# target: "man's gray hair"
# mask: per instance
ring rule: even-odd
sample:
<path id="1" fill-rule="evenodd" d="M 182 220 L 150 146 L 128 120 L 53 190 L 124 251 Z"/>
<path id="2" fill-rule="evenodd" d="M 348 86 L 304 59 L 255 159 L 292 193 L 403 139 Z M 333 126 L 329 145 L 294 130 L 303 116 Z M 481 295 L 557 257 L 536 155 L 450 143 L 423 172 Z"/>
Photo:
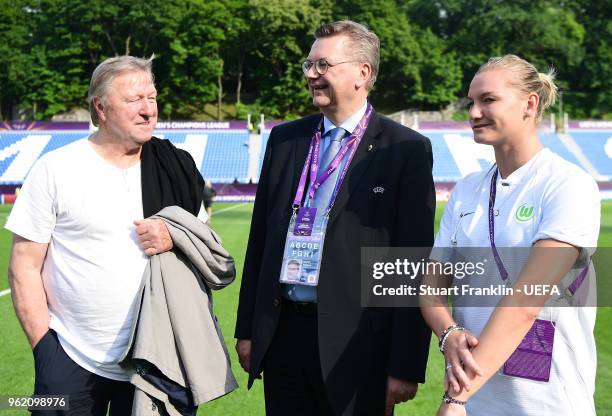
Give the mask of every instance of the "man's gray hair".
<path id="1" fill-rule="evenodd" d="M 368 29 L 365 25 L 348 20 L 344 20 L 331 23 L 327 23 L 323 24 L 317 28 L 314 35 L 316 39 L 338 35 L 346 35 L 350 40 L 352 47 L 350 53 L 357 61 L 369 63 L 372 69 L 372 74 L 367 86 L 368 91 L 373 87 L 378 75 L 380 58 L 380 42 L 378 36 L 373 32 Z"/>
<path id="2" fill-rule="evenodd" d="M 92 121 L 95 126 L 99 126 L 99 118 L 93 103 L 93 97 L 99 97 L 104 102 L 107 91 L 114 78 L 125 73 L 136 72 L 143 72 L 150 76 L 152 82 L 154 82 L 154 75 L 152 71 L 152 62 L 155 57 L 154 55 L 146 59 L 125 55 L 123 56 L 113 57 L 105 60 L 97 66 L 92 75 L 89 88 L 87 100 L 88 100 L 90 114 Z"/>

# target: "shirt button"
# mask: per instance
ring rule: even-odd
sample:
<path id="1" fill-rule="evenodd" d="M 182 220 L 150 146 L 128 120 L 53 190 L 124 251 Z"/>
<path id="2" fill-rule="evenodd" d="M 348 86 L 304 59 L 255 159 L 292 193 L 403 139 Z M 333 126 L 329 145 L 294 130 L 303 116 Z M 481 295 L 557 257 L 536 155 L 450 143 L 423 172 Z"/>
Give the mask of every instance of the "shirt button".
<path id="1" fill-rule="evenodd" d="M 280 301 L 277 297 L 277 299 L 274 299 L 273 303 L 274 307 L 278 307 L 280 305 Z"/>

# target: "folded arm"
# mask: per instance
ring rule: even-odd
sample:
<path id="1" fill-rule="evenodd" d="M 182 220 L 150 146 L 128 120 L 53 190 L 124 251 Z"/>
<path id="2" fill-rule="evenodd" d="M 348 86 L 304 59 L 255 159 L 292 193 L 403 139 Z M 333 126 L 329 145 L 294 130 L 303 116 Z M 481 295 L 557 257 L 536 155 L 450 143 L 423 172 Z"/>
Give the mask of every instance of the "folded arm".
<path id="1" fill-rule="evenodd" d="M 523 291 L 510 296 L 505 296 L 498 304 L 481 334 L 478 345 L 472 350 L 473 357 L 482 370 L 482 374 L 477 374 L 468 368 L 466 369 L 470 390 L 450 391 L 449 394 L 457 400 L 466 401 L 497 371 L 516 349 L 533 324 L 541 309 L 549 298 L 549 294 L 535 295 L 526 295 Z M 514 288 L 522 288 L 529 285 L 557 285 L 572 267 L 578 257 L 579 251 L 570 245 L 554 240 L 540 240 L 534 246 Z M 563 248 L 560 250 L 554 250 L 550 248 Z"/>

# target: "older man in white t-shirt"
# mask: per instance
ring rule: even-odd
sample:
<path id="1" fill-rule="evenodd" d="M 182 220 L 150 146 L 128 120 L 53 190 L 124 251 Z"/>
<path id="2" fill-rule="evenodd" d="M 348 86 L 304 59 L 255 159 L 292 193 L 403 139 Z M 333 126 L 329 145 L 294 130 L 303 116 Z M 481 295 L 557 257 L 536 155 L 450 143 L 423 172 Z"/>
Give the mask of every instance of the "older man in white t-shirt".
<path id="1" fill-rule="evenodd" d="M 105 60 L 93 73 L 89 93 L 92 122 L 100 128 L 87 139 L 83 139 L 46 154 L 31 169 L 5 227 L 14 233 L 9 275 L 15 310 L 34 352 L 36 376 L 34 394 L 68 395 L 70 410 L 57 414 L 83 414 L 106 415 L 108 409 L 114 415 L 130 414 L 133 392 L 127 372 L 117 364 L 127 346 L 134 317 L 139 306 L 142 277 L 149 256 L 170 250 L 174 245 L 162 220 L 144 219 L 143 204 L 141 157 L 143 145 L 151 140 L 158 116 L 151 60 L 124 56 Z M 206 221 L 205 211 L 201 209 L 199 217 Z"/>

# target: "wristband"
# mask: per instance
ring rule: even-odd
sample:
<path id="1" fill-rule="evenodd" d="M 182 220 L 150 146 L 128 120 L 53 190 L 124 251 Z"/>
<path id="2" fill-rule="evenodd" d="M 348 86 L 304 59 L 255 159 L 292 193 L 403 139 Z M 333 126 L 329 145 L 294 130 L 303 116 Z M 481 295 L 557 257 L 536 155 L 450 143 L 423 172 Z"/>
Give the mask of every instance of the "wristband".
<path id="1" fill-rule="evenodd" d="M 445 404 L 457 404 L 465 407 L 466 401 L 461 401 L 454 398 L 448 395 L 448 392 L 445 392 L 442 398 Z"/>
<path id="2" fill-rule="evenodd" d="M 448 327 L 441 335 L 439 343 L 439 349 L 441 353 L 444 353 L 444 350 L 447 339 L 450 334 L 455 331 L 465 331 L 465 328 L 461 326 L 455 324 Z"/>
<path id="3" fill-rule="evenodd" d="M 459 326 L 458 324 L 452 324 L 446 328 L 441 334 L 439 338 L 440 339 L 439 343 L 440 345 L 441 341 L 447 334 L 450 330 Z"/>

